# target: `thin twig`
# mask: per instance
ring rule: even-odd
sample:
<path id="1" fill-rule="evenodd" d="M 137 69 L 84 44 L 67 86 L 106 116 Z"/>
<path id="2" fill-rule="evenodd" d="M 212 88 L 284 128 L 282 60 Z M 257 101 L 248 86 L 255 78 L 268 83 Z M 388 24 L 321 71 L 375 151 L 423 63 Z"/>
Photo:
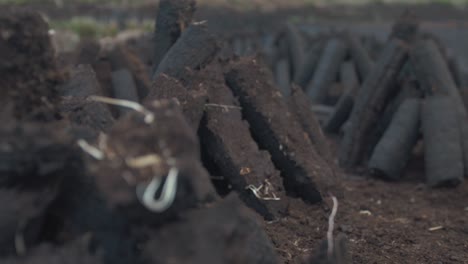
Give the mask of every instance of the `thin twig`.
<path id="1" fill-rule="evenodd" d="M 93 95 L 89 97 L 89 99 L 98 102 L 114 105 L 120 106 L 132 109 L 145 115 L 144 121 L 148 124 L 152 123 L 154 120 L 154 114 L 142 105 L 136 102 L 127 100 L 117 99 L 108 97 L 98 96 Z"/>
<path id="2" fill-rule="evenodd" d="M 225 112 L 229 111 L 229 109 L 234 109 L 241 110 L 242 108 L 238 106 L 231 105 L 227 105 L 217 104 L 209 103 L 204 105 L 206 106 L 204 107 L 215 107 L 222 108 Z"/>
<path id="3" fill-rule="evenodd" d="M 131 158 L 126 158 L 125 161 L 128 166 L 132 168 L 136 168 L 139 169 L 147 167 L 156 165 L 160 165 L 162 162 L 162 160 L 160 156 L 156 154 L 147 154 L 149 155 L 145 155 Z"/>
<path id="4" fill-rule="evenodd" d="M 333 206 L 332 211 L 329 218 L 328 224 L 329 224 L 327 233 L 328 247 L 328 255 L 329 259 L 332 257 L 334 248 L 333 234 L 334 226 L 334 220 L 337 213 L 338 207 L 338 201 L 336 197 L 335 196 L 331 196 L 331 198 L 333 202 Z"/>
<path id="5" fill-rule="evenodd" d="M 441 226 L 435 226 L 437 227 L 432 227 L 428 229 L 430 232 L 441 230 L 445 227 Z"/>
<path id="6" fill-rule="evenodd" d="M 207 20 L 203 20 L 201 21 L 196 21 L 191 24 L 195 25 L 202 25 L 207 23 Z"/>
<path id="7" fill-rule="evenodd" d="M 97 160 L 103 160 L 105 156 L 105 154 L 99 149 L 95 147 L 90 145 L 87 141 L 83 139 L 79 139 L 77 142 L 78 146 L 85 152 Z"/>
<path id="8" fill-rule="evenodd" d="M 257 187 L 253 185 L 249 185 L 244 188 L 252 191 L 252 192 L 258 199 L 268 201 L 277 201 L 282 200 L 273 192 L 271 192 L 271 196 L 273 197 L 267 197 L 268 194 L 269 196 L 268 189 L 269 191 L 268 187 L 269 183 L 266 183 L 266 185 L 261 184 L 259 187 Z M 265 191 L 263 196 L 261 192 L 261 191 L 265 186 Z"/>

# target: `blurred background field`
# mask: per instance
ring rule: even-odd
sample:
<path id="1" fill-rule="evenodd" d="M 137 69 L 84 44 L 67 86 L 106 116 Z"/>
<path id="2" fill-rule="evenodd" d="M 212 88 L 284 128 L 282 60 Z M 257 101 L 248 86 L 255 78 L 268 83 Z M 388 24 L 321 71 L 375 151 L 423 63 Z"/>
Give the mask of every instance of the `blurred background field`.
<path id="1" fill-rule="evenodd" d="M 445 34 L 450 39 L 456 39 L 460 32 L 468 28 L 468 0 L 287 0 L 197 0 L 198 8 L 195 19 L 201 20 L 216 21 L 208 24 L 215 30 L 227 32 L 276 30 L 287 22 L 308 25 L 326 24 L 340 28 L 344 25 L 359 24 L 360 29 L 378 32 L 408 9 L 415 13 L 420 19 L 426 23 L 426 27 L 433 27 Z M 19 6 L 39 11 L 46 17 L 54 31 L 60 32 L 59 37 L 67 36 L 65 40 L 57 40 L 68 44 L 77 42 L 81 38 L 96 38 L 115 37 L 119 34 L 150 34 L 154 28 L 154 19 L 159 1 L 155 0 L 0 0 L 0 7 L 13 6 Z M 465 44 L 462 40 L 460 46 Z"/>
<path id="2" fill-rule="evenodd" d="M 226 20 L 223 14 L 227 12 L 250 17 L 255 17 L 255 23 L 260 22 L 259 16 L 264 17 L 268 24 L 285 20 L 300 21 L 322 21 L 326 20 L 339 21 L 393 21 L 398 14 L 408 8 L 417 13 L 421 18 L 431 20 L 464 20 L 467 13 L 468 0 L 287 0 L 198 0 L 200 17 L 217 18 L 219 14 L 220 20 Z M 47 17 L 54 28 L 69 30 L 86 37 L 94 37 L 113 36 L 119 31 L 127 29 L 137 29 L 145 31 L 152 31 L 155 12 L 159 0 L 0 0 L 0 6 L 21 6 L 41 11 Z M 223 21 L 223 27 L 233 23 L 230 21 Z"/>

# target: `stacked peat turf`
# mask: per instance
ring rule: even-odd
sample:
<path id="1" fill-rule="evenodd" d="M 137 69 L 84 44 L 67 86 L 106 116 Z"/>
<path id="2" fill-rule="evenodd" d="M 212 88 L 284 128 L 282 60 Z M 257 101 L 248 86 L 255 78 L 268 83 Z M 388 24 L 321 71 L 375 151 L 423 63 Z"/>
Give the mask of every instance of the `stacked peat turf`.
<path id="1" fill-rule="evenodd" d="M 311 37 L 297 27 L 288 24 L 271 45 L 265 45 L 262 52 L 270 66 L 283 96 L 289 97 L 298 85 L 310 99 L 312 103 L 306 103 L 315 113 L 325 132 L 329 134 L 341 133 L 342 138 L 338 155 L 340 166 L 350 169 L 365 165 L 374 174 L 390 180 L 397 180 L 401 178 L 407 163 L 413 154 L 414 147 L 420 139 L 424 139 L 428 186 L 458 185 L 463 179 L 463 174 L 468 175 L 468 116 L 466 108 L 467 94 L 466 69 L 454 58 L 449 58 L 445 49 L 437 37 L 419 31 L 419 21 L 408 11 L 396 22 L 386 43 L 377 45 L 374 39 L 365 37 L 360 38 L 350 33 L 332 32 Z M 303 115 L 299 119 L 308 121 L 312 119 Z M 452 168 L 446 171 L 442 168 Z"/>
<path id="2" fill-rule="evenodd" d="M 375 60 L 361 39 L 350 33 L 322 36 L 314 41 L 306 44 L 311 52 L 298 62 L 296 53 L 304 48 L 298 41 L 300 34 L 289 26 L 279 41 L 276 66 L 272 66 L 276 71 L 278 85 L 282 87 L 283 95 L 289 96 L 292 83 L 299 84 L 314 104 L 311 108 L 319 113 L 325 132 L 331 134 L 341 132 L 343 136 L 341 142 L 339 152 L 339 162 L 342 167 L 350 169 L 364 165 L 374 174 L 390 180 L 397 180 L 401 178 L 407 162 L 413 154 L 414 145 L 422 138 L 424 143 L 426 165 L 427 184 L 431 186 L 457 185 L 462 182 L 468 166 L 468 116 L 464 101 L 466 92 L 463 67 L 452 58 L 452 63 L 445 55 L 444 49 L 433 35 L 419 33 L 419 22 L 409 13 L 405 13 L 395 25 L 389 38 Z M 336 87 L 340 87 L 339 100 L 333 100 Z M 303 67 L 293 66 L 299 64 Z"/>
<path id="3" fill-rule="evenodd" d="M 144 104 L 150 104 L 152 100 L 175 98 L 181 104 L 184 114 L 194 128 L 199 129 L 199 136 L 204 145 L 202 150 L 205 165 L 217 180 L 218 191 L 224 194 L 232 189 L 237 192 L 245 203 L 267 219 L 276 219 L 285 208 L 284 203 L 286 192 L 302 198 L 308 202 L 319 202 L 324 194 L 333 189 L 335 184 L 334 174 L 327 161 L 331 160 L 329 150 L 322 133 L 316 121 L 300 122 L 301 108 L 308 102 L 301 102 L 301 93 L 295 92 L 289 103 L 271 82 L 271 75 L 255 59 L 246 59 L 235 62 L 218 58 L 217 54 L 221 49 L 215 38 L 207 30 L 205 25 L 198 23 L 192 23 L 180 34 L 153 72 L 153 84 Z M 292 42 L 300 43 L 302 36 L 290 25 L 288 36 Z M 291 49 L 286 52 L 293 54 L 297 69 L 302 65 L 301 56 Z M 258 91 L 249 91 L 248 87 L 258 86 Z M 289 127 L 289 132 L 282 128 Z M 321 158 L 320 154 L 324 155 L 326 159 Z M 259 117 L 262 122 L 256 122 Z"/>
<path id="4" fill-rule="evenodd" d="M 401 177 L 406 164 L 412 154 L 421 132 L 424 145 L 427 184 L 432 187 L 449 185 L 454 186 L 463 181 L 464 168 L 468 165 L 466 161 L 466 130 L 467 112 L 446 61 L 432 39 L 422 37 L 418 32 L 417 22 L 409 16 L 404 16 L 395 26 L 386 47 L 360 88 L 350 119 L 350 125 L 346 128 L 340 151 L 340 163 L 345 167 L 351 168 L 362 164 L 368 159 L 367 166 L 376 174 L 388 179 L 397 180 Z"/>

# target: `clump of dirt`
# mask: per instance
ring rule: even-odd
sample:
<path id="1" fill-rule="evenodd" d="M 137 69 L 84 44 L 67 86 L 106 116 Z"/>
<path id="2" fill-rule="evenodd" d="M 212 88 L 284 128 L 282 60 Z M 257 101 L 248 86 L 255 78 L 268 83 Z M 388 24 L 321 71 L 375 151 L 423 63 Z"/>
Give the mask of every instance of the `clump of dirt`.
<path id="1" fill-rule="evenodd" d="M 0 194 L 4 209 L 0 215 L 0 231 L 1 237 L 0 242 L 1 248 L 0 255 L 22 254 L 30 247 L 42 239 L 42 235 L 45 229 L 44 222 L 51 204 L 57 197 L 62 183 L 66 176 L 70 177 L 76 170 L 75 166 L 80 159 L 80 154 L 72 144 L 63 123 L 50 123 L 46 125 L 39 123 L 21 123 L 10 120 L 0 129 Z"/>
<path id="2" fill-rule="evenodd" d="M 4 107 L 9 104 L 13 104 L 13 113 L 16 118 L 32 120 L 52 120 L 56 119 L 56 113 L 55 106 L 59 100 L 55 86 L 63 80 L 63 75 L 57 68 L 55 62 L 55 54 L 49 36 L 48 24 L 44 20 L 38 13 L 17 10 L 8 8 L 0 12 L 0 70 L 3 74 L 2 81 L 2 88 L 0 91 L 0 104 Z"/>
<path id="3" fill-rule="evenodd" d="M 242 263 L 250 264 L 267 263 L 278 263 L 278 259 L 268 238 L 261 228 L 257 215 L 246 208 L 236 195 L 231 194 L 222 201 L 210 207 L 186 213 L 183 218 L 155 231 L 150 240 L 144 247 L 143 254 L 148 263 Z M 158 253 L 153 249 L 159 249 Z"/>
<path id="4" fill-rule="evenodd" d="M 194 86 L 189 89 L 180 81 L 165 74 L 160 74 L 153 83 L 149 93 L 145 100 L 146 102 L 150 103 L 155 100 L 170 99 L 176 98 L 181 107 L 185 118 L 195 130 L 198 130 L 199 125 L 202 118 L 207 98 L 207 93 L 206 88 L 202 87 L 201 85 L 197 87 Z"/>
<path id="5" fill-rule="evenodd" d="M 99 140 L 106 158 L 102 161 L 97 163 L 94 169 L 98 187 L 109 204 L 129 213 L 134 221 L 155 222 L 162 218 L 159 214 L 152 214 L 148 208 L 144 208 L 138 200 L 138 191 L 135 190 L 157 178 L 164 179 L 173 169 L 177 167 L 177 193 L 174 199 L 174 203 L 167 211 L 168 216 L 175 215 L 181 211 L 216 199 L 216 195 L 210 183 L 209 176 L 206 171 L 202 168 L 199 155 L 199 144 L 195 134 L 189 125 L 184 119 L 176 103 L 169 101 L 156 101 L 146 105 L 148 113 L 144 114 L 135 112 L 124 117 L 113 127 L 107 136 Z M 148 122 L 149 115 L 154 119 Z"/>

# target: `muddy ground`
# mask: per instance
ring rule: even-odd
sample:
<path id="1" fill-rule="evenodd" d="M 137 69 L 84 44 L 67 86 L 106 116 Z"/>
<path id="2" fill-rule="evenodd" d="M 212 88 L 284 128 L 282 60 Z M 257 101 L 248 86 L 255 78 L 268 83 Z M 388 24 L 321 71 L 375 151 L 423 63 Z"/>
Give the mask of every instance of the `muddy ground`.
<path id="1" fill-rule="evenodd" d="M 1 104 L 9 105 L 0 117 L 9 125 L 2 129 L 2 146 L 15 146 L 2 148 L 1 185 L 5 201 L 11 201 L 12 220 L 1 214 L 0 231 L 4 238 L 0 243 L 6 249 L 0 253 L 7 263 L 40 263 L 42 257 L 49 263 L 64 263 L 63 258 L 72 258 L 71 263 L 190 263 L 208 261 L 232 263 L 274 263 L 275 258 L 269 250 L 272 246 L 280 260 L 286 263 L 327 263 L 310 261 L 326 238 L 329 217 L 333 204 L 329 193 L 323 194 L 323 203 L 310 204 L 297 197 L 297 193 L 287 193 L 280 187 L 275 189 L 282 194 L 282 207 L 276 211 L 274 219 L 265 219 L 245 207 L 228 193 L 240 192 L 219 178 L 220 169 L 211 167 L 203 152 L 198 154 L 200 130 L 196 134 L 197 124 L 206 122 L 207 116 L 193 110 L 201 107 L 181 104 L 181 110 L 171 104 L 149 106 L 157 121 L 168 125 L 164 128 L 148 125 L 137 113 L 119 119 L 118 109 L 94 105 L 90 111 L 87 105 L 68 105 L 58 99 L 59 87 L 69 79 L 76 60 L 65 60 L 63 73 L 52 61 L 48 41 L 43 39 L 45 30 L 40 28 L 34 37 L 40 38 L 40 48 L 28 54 L 44 71 L 27 64 L 21 48 L 11 51 L 16 44 L 0 46 L 0 57 L 13 62 L 1 66 L 1 71 L 9 74 L 6 82 L 9 91 L 17 88 L 34 90 L 37 96 L 23 97 L 14 92 L 6 93 Z M 364 172 L 344 173 L 336 164 L 338 138 L 328 136 L 327 141 L 331 146 L 332 158 L 328 164 L 334 172 L 342 191 L 336 194 L 339 203 L 334 235 L 346 235 L 351 263 L 468 263 L 468 181 L 454 188 L 431 189 L 423 183 L 424 170 L 422 153 L 417 150 L 400 182 L 388 182 L 374 178 Z M 274 32 L 292 17 L 316 17 L 319 23 L 304 22 L 303 27 L 311 30 L 342 26 L 344 21 L 352 21 L 357 24 L 343 26 L 359 32 L 379 33 L 407 7 L 398 6 L 388 7 L 371 5 L 372 12 L 352 7 L 277 10 L 268 14 L 233 12 L 229 9 L 215 10 L 207 7 L 199 9 L 196 19 L 206 19 L 214 32 L 222 32 L 224 37 L 240 33 L 239 23 L 249 35 L 264 31 Z M 150 152 L 165 153 L 165 148 L 153 142 L 159 137 L 167 140 L 169 151 L 181 156 L 183 190 L 173 208 L 160 217 L 155 217 L 142 207 L 127 184 L 129 180 L 116 180 L 111 176 L 122 172 L 139 175 L 130 181 L 132 188 L 148 178 L 147 171 L 128 167 L 116 161 Z M 418 7 L 414 10 L 426 22 L 425 27 L 438 32 L 454 55 L 466 59 L 465 37 L 459 38 L 458 32 L 467 32 L 466 10 L 437 6 Z M 189 75 L 178 81 L 167 80 L 167 86 L 193 88 L 193 94 L 184 95 L 188 103 L 192 97 L 202 101 L 211 95 L 199 87 L 209 90 L 212 82 L 230 70 L 222 61 L 206 67 L 219 67 L 221 75 L 201 71 L 201 75 Z M 81 61 L 93 65 L 101 90 L 92 94 L 106 95 L 112 71 L 118 70 L 120 64 L 126 65 L 134 75 L 143 67 L 152 68 L 148 61 L 112 63 L 111 54 L 106 59 L 95 61 L 93 57 Z M 80 138 L 95 139 L 103 130 L 113 142 L 105 151 L 108 156 L 104 162 L 97 162 L 77 148 L 73 140 Z M 64 10 L 40 6 L 50 17 L 57 17 L 90 13 L 96 16 L 108 16 L 110 9 L 79 6 Z M 11 248 L 11 230 L 21 226 L 18 214 L 30 219 L 26 233 L 32 237 L 26 239 L 27 251 L 18 250 L 18 244 Z M 212 112 L 213 119 L 220 118 L 246 119 L 237 108 L 244 103 L 236 93 L 236 99 L 212 96 L 211 100 L 230 100 L 234 113 Z M 150 17 L 156 13 L 154 5 L 127 12 Z M 25 185 L 17 177 L 36 177 L 23 182 L 33 181 L 38 177 L 45 177 L 42 184 Z M 105 247 L 104 262 L 94 258 L 100 251 L 95 248 L 96 244 Z M 103 113 L 105 121 L 91 118 L 87 111 Z M 272 177 L 279 177 L 280 171 L 276 163 L 276 168 L 268 168 Z M 104 196 L 104 201 L 118 208 L 108 207 L 90 193 Z M 150 86 L 145 78 L 137 78 L 137 86 Z M 53 153 L 38 160 L 27 154 L 32 151 L 38 155 Z M 89 187 L 90 176 L 98 178 L 96 186 Z M 81 222 L 83 215 L 92 215 L 91 222 Z M 249 245 L 258 251 L 247 250 L 244 243 L 257 239 Z M 3 23 L 21 23 L 9 16 Z M 187 240 L 191 241 L 178 252 L 177 247 Z M 26 39 L 23 46 L 32 47 L 32 40 Z M 13 163 L 6 159 L 10 154 L 17 158 Z M 21 167 L 28 163 L 24 170 L 16 170 L 11 164 Z M 166 172 L 168 163 L 156 169 Z M 96 239 L 89 243 L 88 234 L 95 235 Z M 220 237 L 225 244 L 211 243 Z M 260 150 L 265 153 L 272 151 L 261 145 Z M 33 203 L 34 197 L 42 197 L 37 205 Z M 65 104 L 67 111 L 56 110 Z M 106 226 L 110 218 L 114 224 Z M 158 254 L 156 247 L 166 254 Z M 57 153 L 68 153 L 63 158 Z M 376 18 L 382 25 L 375 25 Z M 95 214 L 89 209 L 102 212 Z"/>

